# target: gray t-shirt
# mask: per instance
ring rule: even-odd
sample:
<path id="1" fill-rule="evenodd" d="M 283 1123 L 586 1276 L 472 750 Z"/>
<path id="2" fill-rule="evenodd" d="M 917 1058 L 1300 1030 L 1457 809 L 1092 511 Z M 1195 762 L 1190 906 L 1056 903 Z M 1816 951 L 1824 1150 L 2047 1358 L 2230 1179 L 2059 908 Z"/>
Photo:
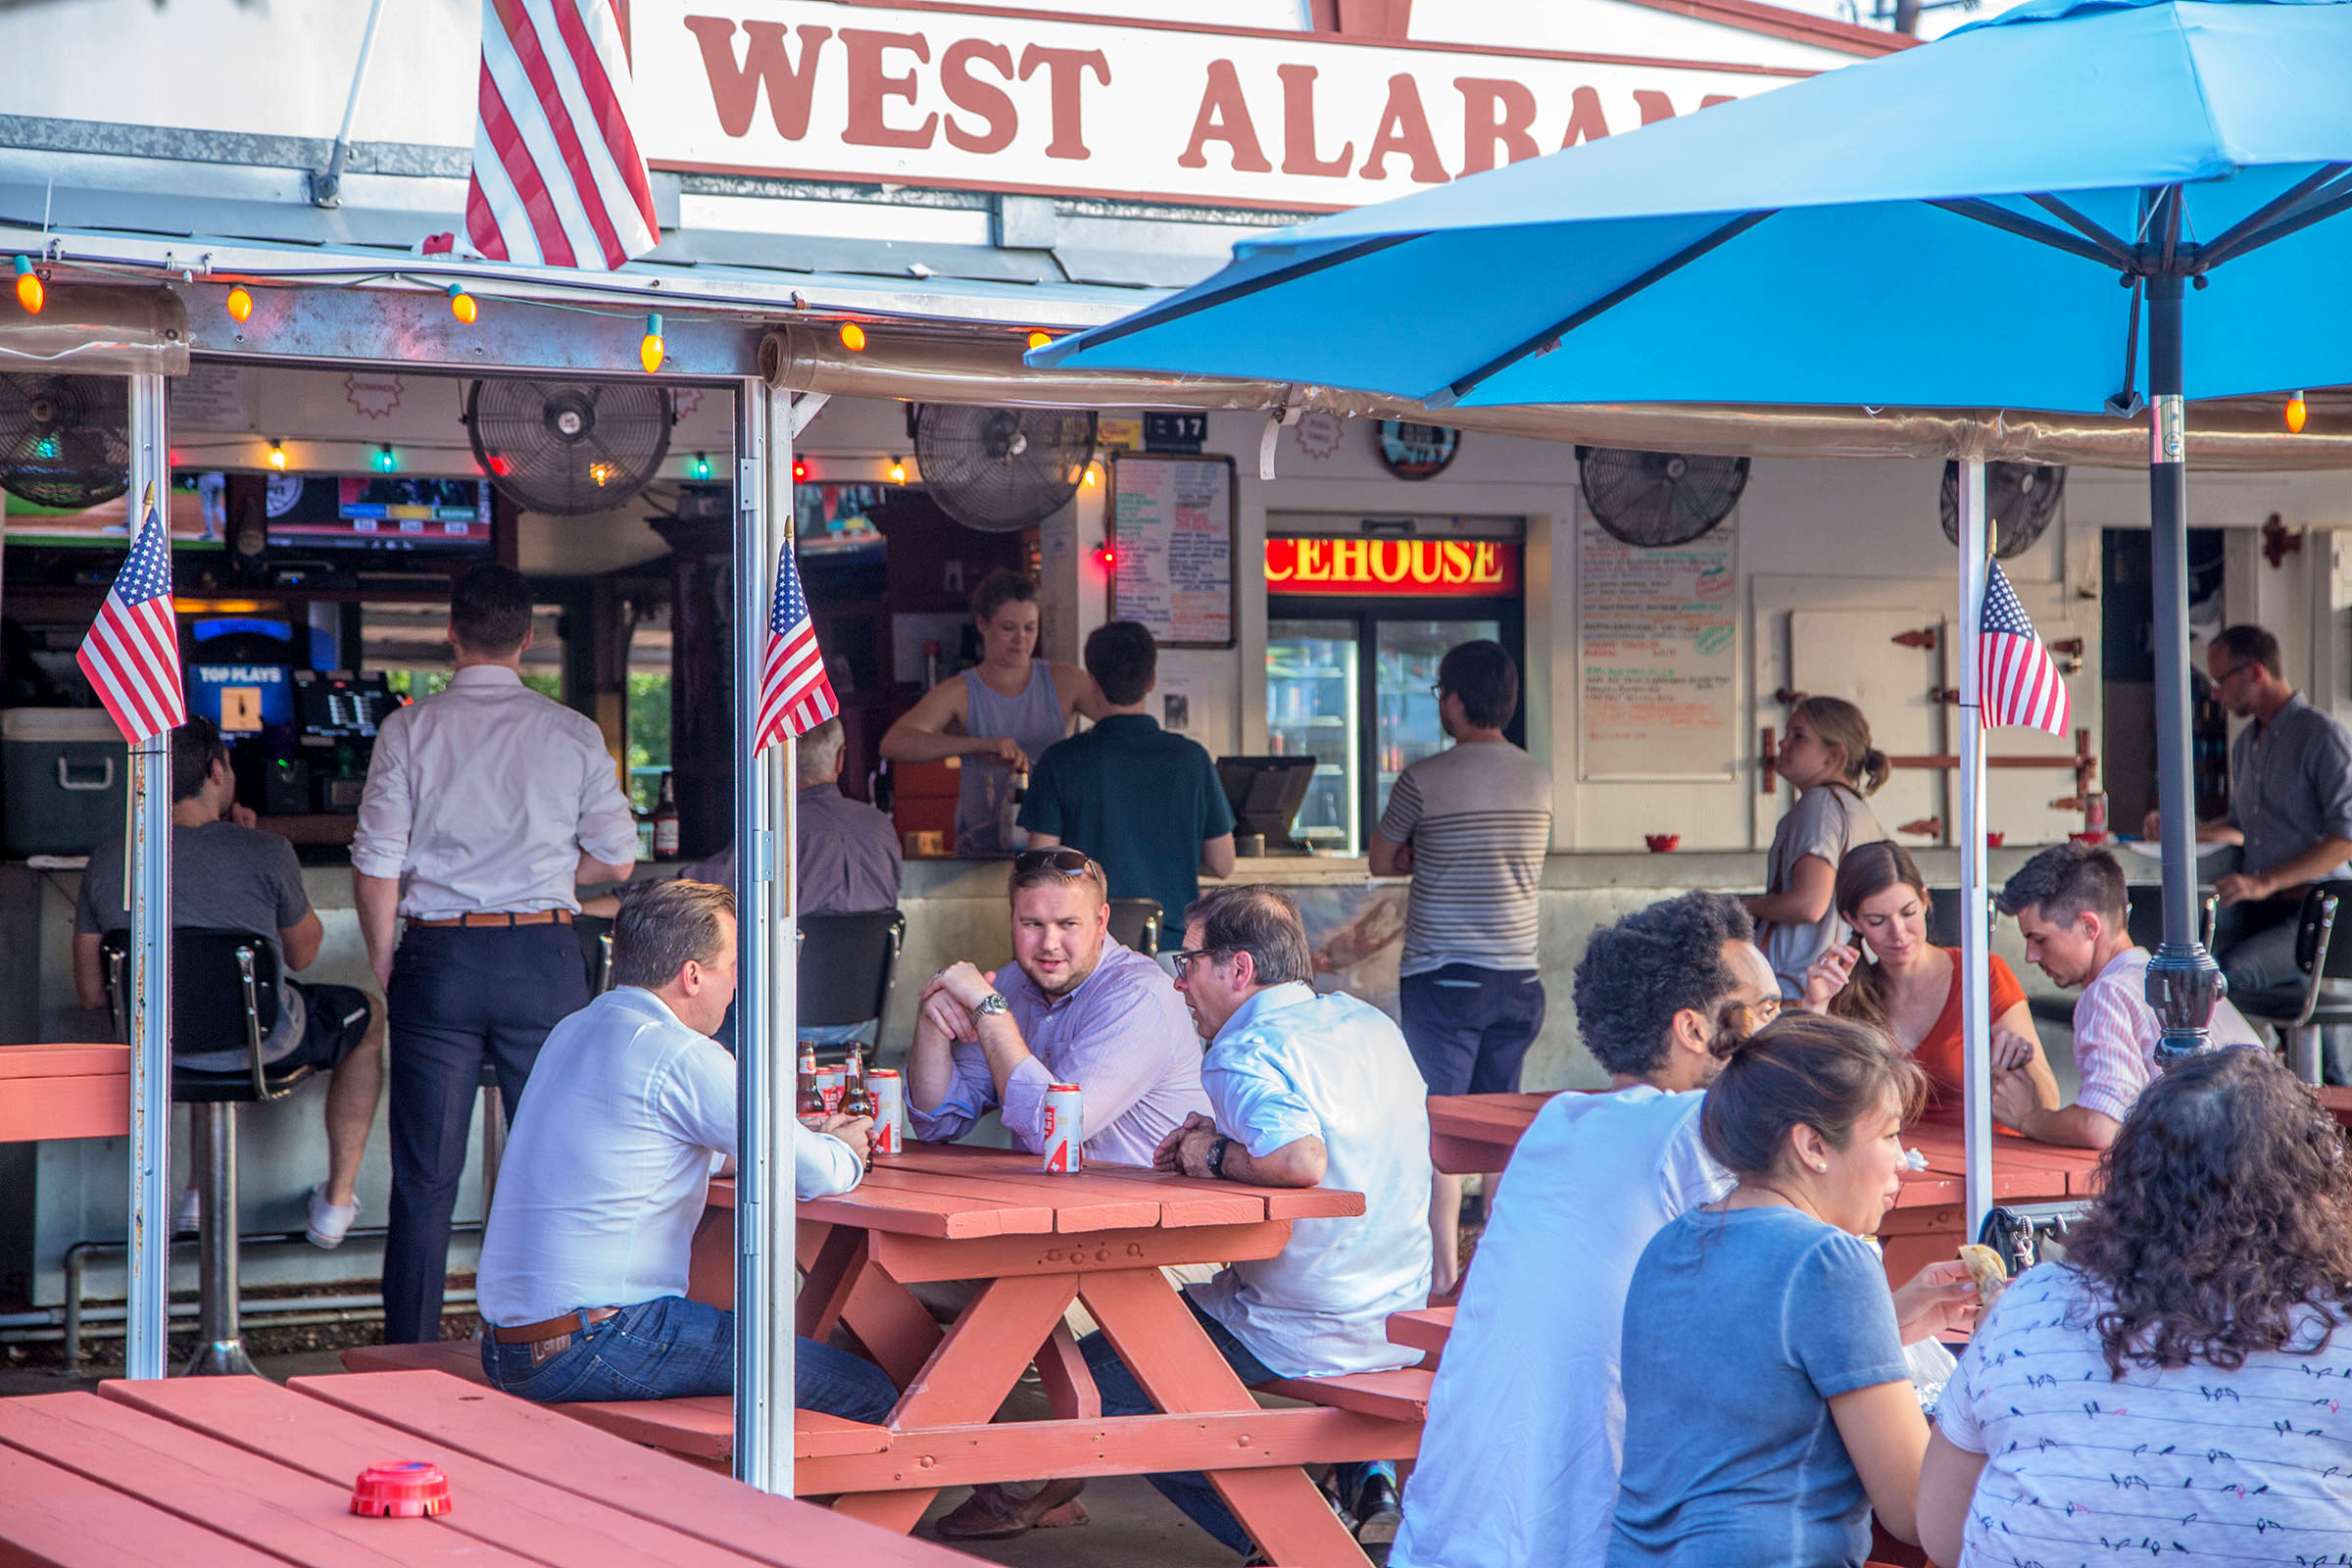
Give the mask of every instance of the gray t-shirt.
<path id="1" fill-rule="evenodd" d="M 264 1043 L 264 1061 L 276 1061 L 300 1044 L 307 1021 L 305 1004 L 297 989 L 282 982 L 285 962 L 279 931 L 297 924 L 311 908 L 293 845 L 282 837 L 222 820 L 198 826 L 172 827 L 173 920 L 176 927 L 242 930 L 263 936 L 278 957 L 281 975 L 280 1004 L 276 1024 Z M 88 936 L 128 927 L 123 901 L 123 850 L 112 844 L 92 854 L 84 872 L 76 912 L 75 930 Z M 233 1071 L 247 1064 L 242 1051 L 175 1054 L 176 1064 L 201 1071 Z"/>
<path id="2" fill-rule="evenodd" d="M 2232 744 L 2231 792 L 2227 820 L 2243 834 L 2242 868 L 2259 874 L 2297 857 L 2328 836 L 2352 839 L 2352 734 L 2333 717 L 2311 708 L 2298 693 L 2267 723 L 2248 724 Z M 2343 863 L 2320 874 L 2334 877 L 2352 874 Z"/>
<path id="3" fill-rule="evenodd" d="M 1624 1458 L 1607 1568 L 1708 1568 L 1771 1564 L 1775 1568 L 1863 1568 L 1872 1541 L 1866 1493 L 1827 1404 L 1835 1396 L 1909 1378 L 1882 1258 L 1868 1243 L 1790 1207 L 1772 1206 L 1714 1212 L 1693 1210 L 1668 1223 L 1648 1245 L 1634 1274 L 1626 1304 L 1622 1356 L 1625 1426 Z"/>
<path id="4" fill-rule="evenodd" d="M 1413 868 L 1399 973 L 1408 977 L 1459 963 L 1503 973 L 1538 969 L 1539 891 L 1552 825 L 1552 781 L 1546 769 L 1507 741 L 1455 745 L 1407 766 L 1396 781 L 1378 830 L 1384 840 L 1412 847 Z"/>
<path id="5" fill-rule="evenodd" d="M 1778 824 L 1768 857 L 1767 894 L 1787 892 L 1799 859 L 1817 855 L 1835 871 L 1851 847 L 1882 841 L 1886 837 L 1864 798 L 1843 785 L 1823 784 L 1804 792 Z M 1818 920 L 1805 924 L 1770 922 L 1759 932 L 1759 943 L 1781 983 L 1785 995 L 1801 995 L 1806 969 L 1831 947 L 1846 940 L 1849 931 L 1832 902 Z"/>

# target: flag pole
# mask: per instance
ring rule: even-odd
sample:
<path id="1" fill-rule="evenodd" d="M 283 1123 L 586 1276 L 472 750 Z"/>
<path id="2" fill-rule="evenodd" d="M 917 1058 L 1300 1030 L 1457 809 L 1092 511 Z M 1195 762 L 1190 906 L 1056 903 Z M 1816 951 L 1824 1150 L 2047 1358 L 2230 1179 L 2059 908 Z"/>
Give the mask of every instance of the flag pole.
<path id="1" fill-rule="evenodd" d="M 1988 922 L 1985 884 L 1986 842 L 1983 808 L 1984 770 L 1981 650 L 1989 561 L 1985 468 L 1983 458 L 1972 456 L 1960 461 L 1958 480 L 1959 639 L 1958 774 L 1961 885 L 1960 890 L 1964 1063 L 1965 1200 L 1969 1240 L 1977 1238 L 1991 1203 L 1991 1152 L 1988 958 Z"/>
<path id="2" fill-rule="evenodd" d="M 760 1300 L 760 1321 L 772 1382 L 771 1399 L 765 1409 L 767 1472 L 761 1489 L 789 1497 L 794 1491 L 794 1362 L 798 1282 L 793 1144 L 795 1104 L 793 1063 L 797 1057 L 797 734 L 787 723 L 780 743 L 758 755 L 771 824 L 766 918 L 769 963 L 767 1046 L 770 1055 L 771 1109 L 761 1212 L 766 1216 L 767 1296 Z M 766 485 L 768 504 L 764 569 L 760 575 L 773 596 L 772 573 L 780 573 L 785 553 L 795 549 L 794 413 L 789 390 L 768 388 Z"/>
<path id="3" fill-rule="evenodd" d="M 172 886 L 171 845 L 171 729 L 129 746 L 129 785 L 133 817 L 125 855 L 129 873 L 128 1032 L 130 1080 L 125 1377 L 157 1380 L 165 1376 L 172 1206 L 167 1191 L 170 1170 Z M 169 552 L 169 460 L 165 378 L 158 373 L 129 376 L 130 495 L 141 502 L 128 520 L 134 547 L 150 507 L 158 507 Z M 222 1215 L 214 1224 L 235 1224 L 235 1215 Z"/>

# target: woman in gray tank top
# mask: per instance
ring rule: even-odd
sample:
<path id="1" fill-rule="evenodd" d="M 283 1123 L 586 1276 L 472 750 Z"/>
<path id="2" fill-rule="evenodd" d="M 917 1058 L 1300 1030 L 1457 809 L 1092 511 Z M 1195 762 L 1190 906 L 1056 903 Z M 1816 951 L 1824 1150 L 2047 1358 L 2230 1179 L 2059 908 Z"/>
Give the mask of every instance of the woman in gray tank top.
<path id="1" fill-rule="evenodd" d="M 1081 667 L 1035 659 L 1040 622 L 1036 584 L 1025 576 L 1002 569 L 985 578 L 973 595 L 972 609 L 984 649 L 982 663 L 937 685 L 884 734 L 881 756 L 900 763 L 961 758 L 955 842 L 957 856 L 1006 855 L 1021 846 L 1006 841 L 1002 826 L 1015 780 L 1045 749 L 1065 736 L 1073 711 L 1100 718 L 1104 707 L 1092 679 Z"/>

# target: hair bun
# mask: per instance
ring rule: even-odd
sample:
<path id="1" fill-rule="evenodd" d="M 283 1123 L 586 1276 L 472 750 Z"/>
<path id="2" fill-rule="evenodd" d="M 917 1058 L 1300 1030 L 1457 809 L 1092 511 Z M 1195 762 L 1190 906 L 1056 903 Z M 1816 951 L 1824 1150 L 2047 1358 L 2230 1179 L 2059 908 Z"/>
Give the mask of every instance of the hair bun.
<path id="1" fill-rule="evenodd" d="M 1708 1053 L 1719 1060 L 1730 1062 L 1750 1048 L 1765 1023 L 1755 1004 L 1734 1002 L 1725 1004 L 1719 1017 L 1717 1032 L 1708 1041 Z"/>

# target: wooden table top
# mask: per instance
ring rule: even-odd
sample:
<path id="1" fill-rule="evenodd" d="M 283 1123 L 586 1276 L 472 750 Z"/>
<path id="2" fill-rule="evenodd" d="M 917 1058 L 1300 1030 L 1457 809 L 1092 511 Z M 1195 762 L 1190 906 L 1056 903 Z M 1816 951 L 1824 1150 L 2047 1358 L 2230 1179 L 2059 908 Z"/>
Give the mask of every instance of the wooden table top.
<path id="1" fill-rule="evenodd" d="M 790 1498 L 768 1496 L 716 1472 L 637 1445 L 497 1392 L 433 1372 L 393 1372 L 298 1379 L 285 1388 L 255 1377 L 105 1383 L 99 1391 L 0 1399 L 0 1558 L 85 1568 L 164 1561 L 215 1568 L 282 1568 L 287 1562 L 346 1568 L 421 1564 L 465 1568 L 599 1568 L 605 1564 L 660 1562 L 681 1568 L 813 1568 L 850 1561 L 874 1568 L 948 1568 L 968 1558 Z M 371 1519 L 348 1511 L 354 1478 L 372 1463 L 416 1459 L 437 1464 L 450 1480 L 452 1509 L 437 1518 Z"/>
<path id="2" fill-rule="evenodd" d="M 1034 1153 L 962 1145 L 909 1143 L 904 1153 L 877 1158 L 858 1187 L 849 1193 L 803 1201 L 796 1208 L 797 1219 L 910 1236 L 955 1239 L 1257 1224 L 1262 1221 L 1361 1215 L 1365 1208 L 1363 1195 L 1326 1188 L 1283 1189 L 1200 1179 L 1097 1162 L 1069 1176 L 1043 1174 Z M 721 1178 L 710 1183 L 710 1202 L 732 1207 L 735 1183 Z"/>

